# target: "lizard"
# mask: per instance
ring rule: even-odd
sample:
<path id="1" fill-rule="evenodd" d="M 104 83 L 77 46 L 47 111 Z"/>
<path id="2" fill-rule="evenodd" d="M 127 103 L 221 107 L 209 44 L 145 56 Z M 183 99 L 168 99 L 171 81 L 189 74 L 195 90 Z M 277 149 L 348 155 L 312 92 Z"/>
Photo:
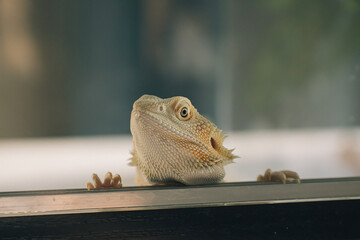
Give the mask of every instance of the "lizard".
<path id="1" fill-rule="evenodd" d="M 133 150 L 130 165 L 136 166 L 137 172 L 137 182 L 141 185 L 146 185 L 163 184 L 175 182 L 187 185 L 208 184 L 217 183 L 222 181 L 225 175 L 224 166 L 233 162 L 237 156 L 232 153 L 234 149 L 228 149 L 222 145 L 226 135 L 215 124 L 201 115 L 188 98 L 180 96 L 162 99 L 156 96 L 148 95 L 143 95 L 134 102 L 131 114 L 130 127 L 131 133 L 133 137 Z M 286 170 L 273 172 L 268 168 L 263 175 L 259 175 L 256 181 L 281 181 L 284 183 L 288 180 L 301 180 L 296 172 Z M 118 187 L 122 186 L 120 174 L 113 175 L 108 172 L 103 183 L 96 173 L 92 177 L 95 185 L 88 183 L 87 188 Z"/>

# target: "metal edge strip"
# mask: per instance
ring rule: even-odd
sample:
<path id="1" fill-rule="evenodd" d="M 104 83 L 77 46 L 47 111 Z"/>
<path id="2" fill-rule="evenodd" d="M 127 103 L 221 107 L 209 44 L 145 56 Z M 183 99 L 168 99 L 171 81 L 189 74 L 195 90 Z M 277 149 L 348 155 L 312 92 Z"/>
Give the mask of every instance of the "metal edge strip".
<path id="1" fill-rule="evenodd" d="M 360 200 L 360 179 L 357 180 L 341 182 L 319 182 L 300 184 L 245 185 L 239 184 L 208 186 L 160 188 L 151 189 L 151 187 L 137 191 L 133 190 L 127 191 L 125 187 L 122 191 L 95 191 L 79 193 L 47 194 L 21 195 L 9 195 L 0 197 L 0 217 L 36 216 L 41 215 L 68 214 L 93 213 L 119 211 L 128 211 L 151 210 L 186 208 L 209 207 L 248 205 L 293 203 L 350 200 Z"/>

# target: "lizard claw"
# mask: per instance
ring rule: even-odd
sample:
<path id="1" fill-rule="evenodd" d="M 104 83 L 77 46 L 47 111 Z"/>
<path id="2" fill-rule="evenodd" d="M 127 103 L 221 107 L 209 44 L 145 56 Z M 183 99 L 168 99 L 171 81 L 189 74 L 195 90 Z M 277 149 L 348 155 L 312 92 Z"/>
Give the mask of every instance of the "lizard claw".
<path id="1" fill-rule="evenodd" d="M 122 187 L 122 185 L 121 178 L 119 174 L 115 174 L 114 177 L 111 172 L 109 172 L 105 175 L 104 182 L 101 181 L 97 174 L 94 173 L 92 176 L 93 181 L 95 185 L 95 187 L 91 182 L 87 183 L 87 188 L 88 190 L 96 188 L 101 188 L 118 187 Z"/>
<path id="2" fill-rule="evenodd" d="M 272 172 L 270 169 L 267 169 L 264 174 L 265 175 L 259 175 L 257 179 L 257 181 L 262 182 L 273 182 L 280 181 L 285 184 L 287 180 L 288 181 L 292 181 L 296 180 L 299 184 L 301 182 L 298 173 L 297 173 L 293 171 L 285 170 Z"/>

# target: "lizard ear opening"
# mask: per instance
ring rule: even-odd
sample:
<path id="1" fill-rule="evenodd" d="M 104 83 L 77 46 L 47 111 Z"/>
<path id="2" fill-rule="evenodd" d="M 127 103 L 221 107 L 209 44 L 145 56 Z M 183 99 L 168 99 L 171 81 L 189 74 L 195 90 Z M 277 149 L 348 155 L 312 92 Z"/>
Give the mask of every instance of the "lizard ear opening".
<path id="1" fill-rule="evenodd" d="M 216 143 L 214 138 L 211 137 L 210 139 L 211 145 L 216 151 L 218 147 Z"/>

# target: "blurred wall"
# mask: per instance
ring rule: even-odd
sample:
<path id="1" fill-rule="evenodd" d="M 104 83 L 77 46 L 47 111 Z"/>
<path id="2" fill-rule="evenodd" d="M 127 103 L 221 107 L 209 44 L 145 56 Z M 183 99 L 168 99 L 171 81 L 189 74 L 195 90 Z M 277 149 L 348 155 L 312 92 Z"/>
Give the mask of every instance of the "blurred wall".
<path id="1" fill-rule="evenodd" d="M 132 0 L 82 1 L 0 0 L 0 137 L 52 136 L 129 133 L 129 119 L 133 101 L 145 93 L 166 97 L 181 95 L 189 97 L 200 112 L 227 130 L 283 128 L 336 127 L 360 126 L 360 3 L 354 0 L 304 1 L 276 0 L 203 1 Z"/>

